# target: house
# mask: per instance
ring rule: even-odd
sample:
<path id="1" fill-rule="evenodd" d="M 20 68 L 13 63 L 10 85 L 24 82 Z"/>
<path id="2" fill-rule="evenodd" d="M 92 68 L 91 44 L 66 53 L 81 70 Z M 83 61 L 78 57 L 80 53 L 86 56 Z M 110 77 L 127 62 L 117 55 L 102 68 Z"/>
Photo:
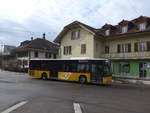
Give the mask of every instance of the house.
<path id="1" fill-rule="evenodd" d="M 87 57 L 96 58 L 100 58 L 103 53 L 104 47 L 103 43 L 104 39 L 104 37 L 99 34 L 99 30 L 97 29 L 95 29 L 87 25 L 77 21 L 76 21 L 72 23 L 64 27 L 64 28 L 56 38 L 54 41 L 55 43 L 59 43 L 60 45 L 60 58 L 62 59 L 66 59 L 74 57 Z"/>
<path id="2" fill-rule="evenodd" d="M 28 69 L 29 65 L 30 58 L 31 59 L 56 59 L 58 57 L 59 45 L 54 43 L 47 40 L 46 41 L 45 34 L 43 34 L 43 38 L 37 38 L 33 40 L 33 38 L 30 39 L 32 40 L 28 40 L 21 42 L 20 46 L 19 46 L 14 49 L 13 49 L 11 53 L 16 56 L 16 59 L 20 68 L 25 70 Z"/>
<path id="3" fill-rule="evenodd" d="M 4 53 L 10 53 L 11 50 L 16 48 L 16 46 L 10 45 L 4 45 L 3 50 Z"/>
<path id="4" fill-rule="evenodd" d="M 11 65 L 11 67 L 16 67 L 14 65 L 16 64 L 13 62 L 15 58 L 16 57 L 11 54 L 11 50 L 15 48 L 15 46 L 9 45 L 2 45 L 1 51 L 2 50 L 0 53 L 0 68 L 4 69 L 8 69 Z"/>
<path id="5" fill-rule="evenodd" d="M 15 59 L 15 56 L 8 52 L 6 53 L 1 53 L 0 56 L 0 67 L 1 69 L 13 71 L 14 70 L 18 70 L 17 67 L 17 63 Z"/>
<path id="6" fill-rule="evenodd" d="M 131 77 L 129 76 L 141 78 L 150 78 L 150 18 L 148 17 L 141 16 L 131 21 L 125 20 L 121 21 L 118 25 L 114 26 L 110 25 L 104 25 L 102 28 L 102 29 L 106 36 L 105 49 L 105 53 L 101 56 L 105 58 L 111 59 L 112 63 L 112 70 L 115 75 L 121 75 L 127 77 Z"/>
<path id="7" fill-rule="evenodd" d="M 138 78 L 150 78 L 150 17 L 141 16 L 131 21 L 125 20 L 123 20 L 116 25 L 105 24 L 105 25 L 100 28 L 97 29 L 89 26 L 80 22 L 76 21 L 64 27 L 64 28 L 60 33 L 55 39 L 54 42 L 60 44 L 60 58 L 65 59 L 73 57 L 83 57 L 102 58 L 106 58 L 111 60 L 112 64 L 112 70 L 114 75 L 117 75 L 125 77 Z"/>

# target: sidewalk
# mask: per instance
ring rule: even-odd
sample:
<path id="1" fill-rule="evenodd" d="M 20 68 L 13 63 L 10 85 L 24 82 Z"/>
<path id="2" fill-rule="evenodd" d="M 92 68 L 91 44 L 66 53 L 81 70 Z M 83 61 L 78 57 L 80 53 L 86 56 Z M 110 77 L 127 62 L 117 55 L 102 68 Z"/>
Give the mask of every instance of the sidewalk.
<path id="1" fill-rule="evenodd" d="M 143 84 L 150 85 L 150 77 L 144 78 L 140 78 L 136 76 L 129 76 L 117 75 L 113 75 L 113 82 L 122 83 L 128 83 L 139 84 Z"/>

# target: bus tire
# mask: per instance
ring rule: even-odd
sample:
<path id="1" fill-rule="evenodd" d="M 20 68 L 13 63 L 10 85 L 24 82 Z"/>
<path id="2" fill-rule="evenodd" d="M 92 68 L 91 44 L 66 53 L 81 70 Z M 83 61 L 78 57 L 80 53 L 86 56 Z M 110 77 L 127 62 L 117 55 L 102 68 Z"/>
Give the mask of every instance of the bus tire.
<path id="1" fill-rule="evenodd" d="M 87 80 L 86 76 L 82 75 L 79 77 L 79 81 L 81 84 L 85 84 L 87 81 Z"/>
<path id="2" fill-rule="evenodd" d="M 41 77 L 43 80 L 47 80 L 48 78 L 47 74 L 46 73 L 42 73 Z"/>

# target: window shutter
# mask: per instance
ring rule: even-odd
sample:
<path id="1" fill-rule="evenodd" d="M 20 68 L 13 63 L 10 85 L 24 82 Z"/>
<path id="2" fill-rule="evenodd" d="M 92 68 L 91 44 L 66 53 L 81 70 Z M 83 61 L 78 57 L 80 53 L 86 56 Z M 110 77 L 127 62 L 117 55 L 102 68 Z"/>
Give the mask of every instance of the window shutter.
<path id="1" fill-rule="evenodd" d="M 69 54 L 72 54 L 72 48 L 73 47 L 69 46 Z"/>
<path id="2" fill-rule="evenodd" d="M 129 42 L 128 47 L 128 52 L 131 52 L 131 44 Z"/>
<path id="3" fill-rule="evenodd" d="M 84 53 L 86 54 L 86 43 L 85 45 L 85 49 Z"/>
<path id="4" fill-rule="evenodd" d="M 147 44 L 147 51 L 150 51 L 150 41 L 148 41 Z"/>
<path id="5" fill-rule="evenodd" d="M 138 43 L 135 43 L 134 46 L 135 53 L 136 52 L 138 51 Z"/>
<path id="6" fill-rule="evenodd" d="M 67 54 L 66 52 L 67 56 L 69 53 L 69 46 L 66 46 L 67 50 Z"/>
<path id="7" fill-rule="evenodd" d="M 120 52 L 120 44 L 118 44 L 117 51 L 119 54 Z"/>
<path id="8" fill-rule="evenodd" d="M 78 30 L 78 38 L 80 38 L 80 30 Z"/>
<path id="9" fill-rule="evenodd" d="M 63 50 L 65 56 L 65 45 L 64 47 L 64 52 Z"/>
<path id="10" fill-rule="evenodd" d="M 83 54 L 83 43 L 81 46 L 81 54 Z"/>

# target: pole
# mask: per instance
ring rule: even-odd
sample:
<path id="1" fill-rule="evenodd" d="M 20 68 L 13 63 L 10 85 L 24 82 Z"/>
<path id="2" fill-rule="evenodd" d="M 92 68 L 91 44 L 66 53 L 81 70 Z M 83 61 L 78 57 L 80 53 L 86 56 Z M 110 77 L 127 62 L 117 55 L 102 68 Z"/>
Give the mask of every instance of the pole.
<path id="1" fill-rule="evenodd" d="M 4 44 L 3 41 L 0 40 L 1 44 L 1 72 L 3 68 L 3 48 Z"/>

